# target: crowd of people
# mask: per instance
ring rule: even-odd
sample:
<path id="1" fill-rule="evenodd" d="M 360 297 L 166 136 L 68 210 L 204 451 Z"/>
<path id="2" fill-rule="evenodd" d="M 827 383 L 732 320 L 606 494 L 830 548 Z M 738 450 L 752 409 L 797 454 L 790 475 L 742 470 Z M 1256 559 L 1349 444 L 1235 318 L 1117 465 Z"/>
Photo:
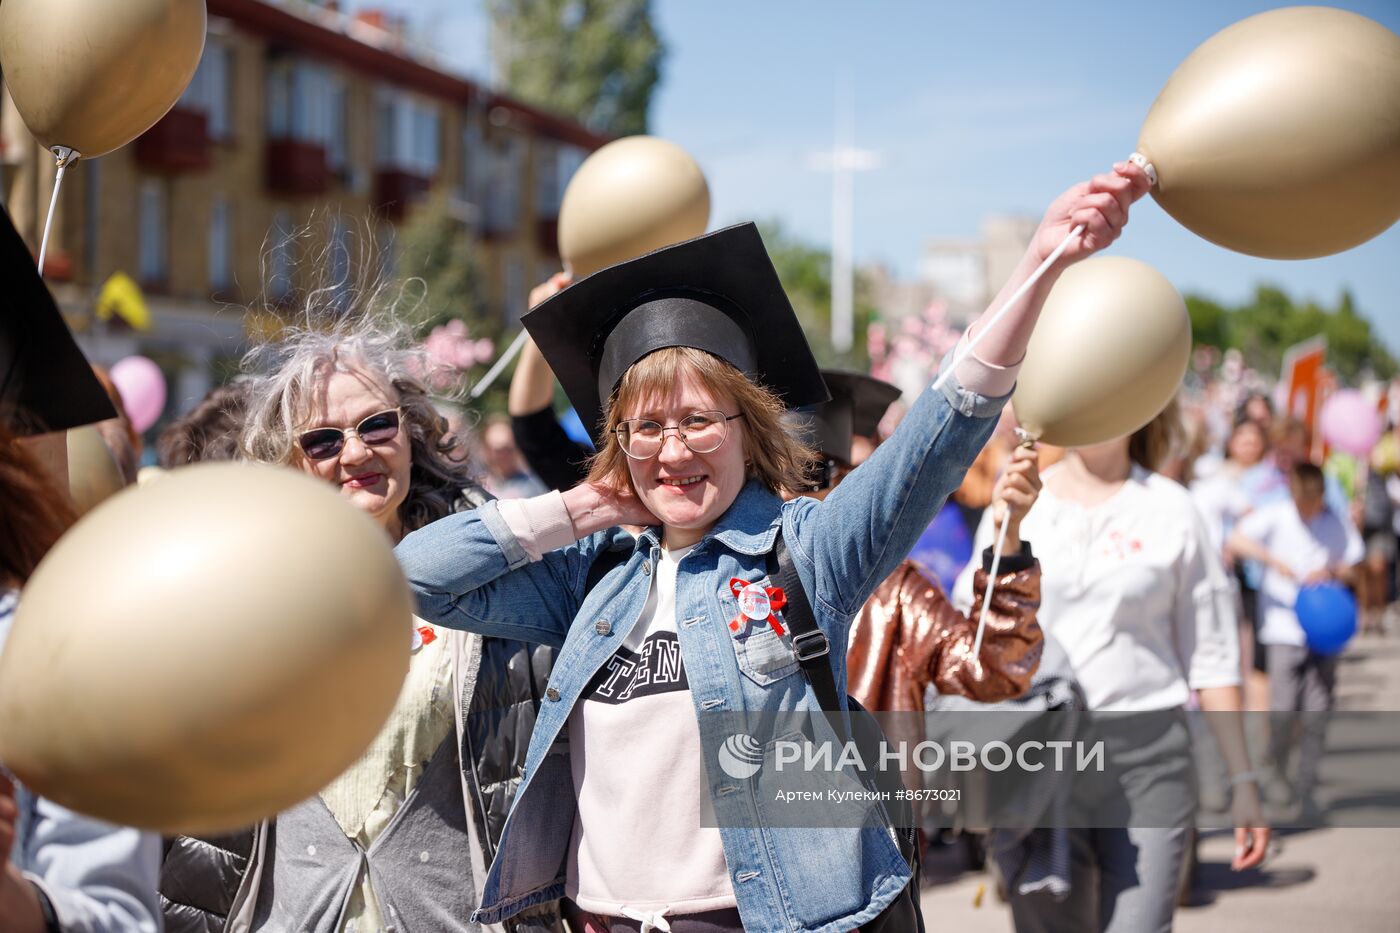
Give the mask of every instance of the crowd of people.
<path id="1" fill-rule="evenodd" d="M 1050 647 L 1063 656 L 1089 710 L 1163 713 L 1158 731 L 1111 737 L 1124 782 L 1189 786 L 1190 740 L 1181 711 L 1213 711 L 1239 845 L 1234 868 L 1258 866 L 1270 845 L 1259 790 L 1291 795 L 1313 815 L 1323 719 L 1301 733 L 1298 770 L 1272 770 L 1246 740 L 1240 710 L 1327 711 L 1333 702 L 1338 659 L 1311 649 L 1292 607 L 1300 587 L 1337 579 L 1358 588 L 1367 630 L 1380 630 L 1393 592 L 1400 479 L 1381 451 L 1352 476 L 1351 493 L 1312 460 L 1306 429 L 1256 396 L 1241 404 L 1225 437 L 1211 437 L 1220 415 L 1185 397 L 1132 436 L 1063 452 L 1008 443 L 998 425 L 1053 274 L 1111 244 L 1148 184 L 1140 168 L 1123 163 L 1056 200 L 999 300 L 1005 300 L 1080 223 L 1050 277 L 1014 301 L 1004 323 L 950 354 L 945 384 L 918 397 L 888 437 L 878 427 L 897 391 L 865 375 L 818 370 L 755 229 L 744 224 L 579 279 L 559 274 L 532 292 L 532 334 L 514 374 L 507 416 L 481 421 L 431 397 L 408 332 L 388 315 L 306 309 L 306 325 L 248 353 L 244 373 L 167 426 L 154 444 L 163 470 L 229 458 L 278 465 L 326 482 L 383 528 L 417 597 L 410 665 L 394 712 L 360 760 L 311 800 L 220 836 L 160 838 L 65 811 L 0 774 L 0 927 L 7 931 L 633 931 L 916 931 L 920 845 L 884 820 L 860 828 L 780 826 L 715 767 L 708 711 L 772 714 L 845 710 L 848 695 L 869 709 L 922 712 L 935 694 L 991 705 L 1024 697 Z M 1022 885 L 1025 860 L 1005 862 L 1016 930 L 1170 930 L 1192 803 L 1178 826 L 1080 829 L 1063 838 L 1067 885 Z M 0 432 L 0 499 L 6 514 L 0 640 L 42 552 L 77 518 L 28 442 Z M 950 594 L 909 555 L 948 498 L 977 528 L 977 551 Z M 130 483 L 141 447 L 115 396 L 104 434 Z M 583 419 L 591 445 L 569 436 L 553 413 L 556 378 Z M 1273 735 L 1274 762 L 1297 736 Z"/>

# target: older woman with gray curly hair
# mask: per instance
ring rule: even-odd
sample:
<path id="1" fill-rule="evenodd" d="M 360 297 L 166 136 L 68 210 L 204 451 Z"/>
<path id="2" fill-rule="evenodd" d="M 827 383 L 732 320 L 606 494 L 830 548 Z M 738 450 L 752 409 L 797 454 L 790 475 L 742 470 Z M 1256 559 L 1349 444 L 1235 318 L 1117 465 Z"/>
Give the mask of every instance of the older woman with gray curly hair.
<path id="1" fill-rule="evenodd" d="M 440 629 L 415 618 L 410 666 L 395 711 L 361 759 L 318 795 L 243 834 L 213 840 L 173 839 L 168 845 L 162 888 L 167 930 L 294 930 L 341 933 L 389 929 L 539 933 L 560 928 L 554 904 L 519 922 L 484 926 L 468 922 L 521 773 L 528 740 L 553 659 L 549 649 Z M 290 466 L 336 486 L 347 501 L 370 516 L 394 541 L 438 518 L 482 504 L 490 497 L 467 478 L 467 465 L 450 455 L 454 444 L 422 381 L 423 366 L 402 325 L 362 316 L 324 329 L 300 329 L 278 343 L 253 349 L 244 364 L 261 372 L 250 380 L 241 449 L 247 459 Z"/>

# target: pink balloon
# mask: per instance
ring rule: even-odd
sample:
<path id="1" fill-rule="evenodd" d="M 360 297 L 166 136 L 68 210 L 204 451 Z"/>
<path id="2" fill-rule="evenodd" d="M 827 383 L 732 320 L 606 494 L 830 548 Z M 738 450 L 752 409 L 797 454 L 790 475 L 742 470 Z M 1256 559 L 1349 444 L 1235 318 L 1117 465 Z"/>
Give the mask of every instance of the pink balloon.
<path id="1" fill-rule="evenodd" d="M 1360 393 L 1354 390 L 1341 390 L 1331 395 L 1324 404 L 1319 417 L 1319 425 L 1324 438 L 1328 444 L 1354 456 L 1362 457 L 1367 456 L 1380 438 L 1383 430 L 1383 422 L 1377 408 Z"/>
<path id="2" fill-rule="evenodd" d="M 111 366 L 110 375 L 120 395 L 128 416 L 137 431 L 143 433 L 155 424 L 164 409 L 166 398 L 166 386 L 164 376 L 157 364 L 145 357 L 137 355 L 124 358 Z"/>

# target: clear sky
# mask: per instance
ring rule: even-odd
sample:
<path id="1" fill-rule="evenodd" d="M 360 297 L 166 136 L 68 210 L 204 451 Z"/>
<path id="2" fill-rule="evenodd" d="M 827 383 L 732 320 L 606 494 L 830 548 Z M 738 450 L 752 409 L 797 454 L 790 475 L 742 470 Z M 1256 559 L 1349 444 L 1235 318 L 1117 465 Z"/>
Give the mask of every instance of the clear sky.
<path id="1" fill-rule="evenodd" d="M 1171 72 L 1199 44 L 1232 22 L 1283 4 L 1243 0 L 1191 0 L 1152 4 L 1087 0 L 951 3 L 944 0 L 655 0 L 659 28 L 670 50 L 652 109 L 652 131 L 684 146 L 699 160 L 711 183 L 715 225 L 749 219 L 780 219 L 796 236 L 825 244 L 831 239 L 830 175 L 809 168 L 808 154 L 833 145 L 836 87 L 847 81 L 855 102 L 855 144 L 880 152 L 883 166 L 856 178 L 856 259 L 888 263 L 904 276 L 913 276 L 923 244 L 930 237 L 974 234 L 987 213 L 1039 213 L 1061 190 L 1132 152 L 1142 120 Z M 1298 262 L 1272 261 L 1236 254 L 1197 238 L 1146 201 L 1113 251 L 1152 263 L 1182 288 L 1229 302 L 1245 299 L 1261 281 L 1331 304 L 1344 287 L 1352 288 L 1361 310 L 1378 326 L 1393 351 L 1400 352 L 1400 226 L 1343 255 Z M 358 5 L 410 11 L 420 35 L 464 69 L 484 76 L 488 70 L 488 34 L 481 0 L 363 0 Z M 1400 33 L 1400 0 L 1349 0 L 1327 4 L 1355 10 Z"/>

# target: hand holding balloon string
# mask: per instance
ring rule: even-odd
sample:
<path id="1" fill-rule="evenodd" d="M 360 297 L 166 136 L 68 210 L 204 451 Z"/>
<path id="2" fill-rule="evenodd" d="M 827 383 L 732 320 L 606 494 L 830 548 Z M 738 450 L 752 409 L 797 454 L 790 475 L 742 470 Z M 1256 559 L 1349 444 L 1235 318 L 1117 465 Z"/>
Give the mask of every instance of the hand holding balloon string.
<path id="1" fill-rule="evenodd" d="M 1010 537 L 1013 549 L 1020 550 L 1019 530 L 1021 522 L 1039 496 L 1042 484 L 1038 469 L 1038 453 L 1034 447 L 1035 438 L 1018 428 L 1021 443 L 1014 451 L 993 492 L 993 517 L 999 528 L 973 646 L 972 656 L 980 665 L 980 652 L 1000 564 Z M 1014 536 L 1009 535 L 1013 526 L 1016 532 Z"/>
<path id="2" fill-rule="evenodd" d="M 1022 306 L 1022 300 L 1052 269 L 1056 272 L 1107 247 L 1117 239 L 1126 223 L 1132 203 L 1147 193 L 1156 172 L 1135 152 L 1127 161 L 1114 164 L 1112 172 L 1098 175 L 1069 189 L 1052 203 L 1040 225 L 1031 246 L 1030 255 L 1044 255 L 1044 259 L 996 310 L 977 320 L 969 330 L 966 342 L 955 351 L 950 364 L 944 368 L 933 384 L 934 391 L 941 390 L 960 364 L 993 332 L 1012 310 Z"/>

